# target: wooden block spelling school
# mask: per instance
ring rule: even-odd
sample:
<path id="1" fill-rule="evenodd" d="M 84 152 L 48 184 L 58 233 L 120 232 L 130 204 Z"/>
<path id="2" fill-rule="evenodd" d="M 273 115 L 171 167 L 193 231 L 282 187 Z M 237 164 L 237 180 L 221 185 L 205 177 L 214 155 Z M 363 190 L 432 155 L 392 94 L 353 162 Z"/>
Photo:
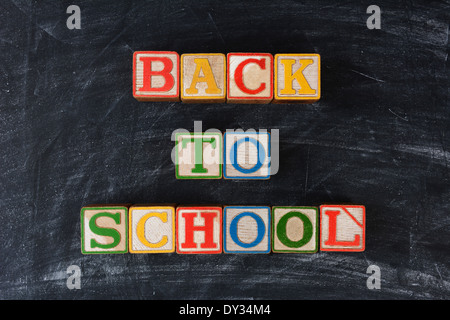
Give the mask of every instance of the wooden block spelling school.
<path id="1" fill-rule="evenodd" d="M 249 254 L 286 253 L 314 253 L 318 251 L 337 251 L 360 252 L 365 250 L 365 207 L 360 205 L 323 205 L 318 207 L 272 206 L 190 206 L 160 205 L 152 204 L 150 205 L 95 205 L 83 207 L 81 211 L 81 250 L 83 254 L 95 254 L 132 253 L 136 254 L 157 253 L 200 254 L 216 254 L 225 253 L 234 254 L 245 253 Z"/>
<path id="2" fill-rule="evenodd" d="M 136 51 L 133 56 L 133 96 L 140 101 L 181 101 L 187 103 L 257 103 L 261 104 L 274 103 L 311 103 L 320 99 L 321 92 L 320 63 L 320 54 L 278 54 L 274 55 L 267 53 L 230 53 L 226 55 L 219 53 L 204 53 L 182 54 L 181 59 L 177 52 L 165 51 Z"/>

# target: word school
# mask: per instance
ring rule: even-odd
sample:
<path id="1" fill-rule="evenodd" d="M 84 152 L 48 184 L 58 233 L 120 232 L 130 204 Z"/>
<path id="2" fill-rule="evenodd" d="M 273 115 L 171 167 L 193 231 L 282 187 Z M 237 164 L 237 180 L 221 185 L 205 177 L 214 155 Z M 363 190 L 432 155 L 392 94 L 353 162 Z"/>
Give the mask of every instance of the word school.
<path id="1" fill-rule="evenodd" d="M 83 254 L 142 253 L 170 253 L 175 251 L 179 254 L 262 253 L 314 253 L 319 250 L 324 251 L 347 251 L 360 252 L 365 250 L 365 207 L 361 205 L 323 205 L 318 207 L 275 206 L 185 206 L 163 205 L 92 205 L 81 208 L 81 250 Z"/>
<path id="2" fill-rule="evenodd" d="M 278 54 L 274 55 L 267 53 L 230 53 L 226 55 L 219 53 L 206 53 L 182 54 L 181 59 L 177 52 L 167 51 L 135 51 L 133 57 L 133 96 L 140 101 L 180 101 L 187 103 L 257 103 L 261 104 L 274 103 L 312 103 L 320 99 L 320 54 Z"/>

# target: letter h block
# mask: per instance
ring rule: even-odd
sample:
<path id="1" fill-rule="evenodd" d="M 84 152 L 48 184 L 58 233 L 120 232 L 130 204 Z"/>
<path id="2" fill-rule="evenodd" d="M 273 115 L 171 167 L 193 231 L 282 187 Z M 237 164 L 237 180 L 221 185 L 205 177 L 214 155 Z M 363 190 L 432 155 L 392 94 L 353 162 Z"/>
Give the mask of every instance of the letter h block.
<path id="1" fill-rule="evenodd" d="M 227 103 L 252 103 L 265 104 L 270 103 L 273 99 L 273 56 L 268 53 L 229 53 L 227 56 Z"/>
<path id="2" fill-rule="evenodd" d="M 274 59 L 275 71 L 274 83 L 275 87 L 274 94 L 275 92 L 274 103 L 311 103 L 320 99 L 321 92 L 320 63 L 320 55 L 316 54 L 276 54 Z"/>
<path id="3" fill-rule="evenodd" d="M 136 51 L 133 56 L 133 97 L 140 101 L 180 101 L 180 92 L 179 77 L 180 71 L 179 56 L 177 52 L 155 51 Z"/>
<path id="4" fill-rule="evenodd" d="M 81 252 L 84 254 L 103 254 L 124 253 L 128 253 L 127 228 L 127 222 L 128 206 L 118 205 L 94 205 L 81 208 Z"/>
<path id="5" fill-rule="evenodd" d="M 222 207 L 216 206 L 207 207 L 193 206 L 178 206 L 176 212 L 177 245 L 176 250 L 178 254 L 220 254 L 222 251 Z"/>

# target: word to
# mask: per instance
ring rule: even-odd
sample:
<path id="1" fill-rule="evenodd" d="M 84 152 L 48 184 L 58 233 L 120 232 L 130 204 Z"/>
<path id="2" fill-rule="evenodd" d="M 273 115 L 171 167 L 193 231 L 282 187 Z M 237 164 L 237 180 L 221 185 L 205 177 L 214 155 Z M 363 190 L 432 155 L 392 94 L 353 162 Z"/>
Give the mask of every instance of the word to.
<path id="1" fill-rule="evenodd" d="M 360 205 L 323 205 L 318 207 L 272 206 L 190 206 L 158 205 L 93 205 L 81 208 L 81 250 L 83 254 L 138 253 L 167 253 L 176 252 L 181 254 L 260 253 L 316 253 L 320 247 L 320 251 L 350 251 L 359 252 L 365 250 L 365 207 Z"/>
<path id="2" fill-rule="evenodd" d="M 181 101 L 187 103 L 257 103 L 261 104 L 274 103 L 311 103 L 320 99 L 320 54 L 278 54 L 274 55 L 267 53 L 228 53 L 226 57 L 223 53 L 206 53 L 182 54 L 181 59 L 177 52 L 167 51 L 135 51 L 133 57 L 133 96 L 140 101 Z"/>

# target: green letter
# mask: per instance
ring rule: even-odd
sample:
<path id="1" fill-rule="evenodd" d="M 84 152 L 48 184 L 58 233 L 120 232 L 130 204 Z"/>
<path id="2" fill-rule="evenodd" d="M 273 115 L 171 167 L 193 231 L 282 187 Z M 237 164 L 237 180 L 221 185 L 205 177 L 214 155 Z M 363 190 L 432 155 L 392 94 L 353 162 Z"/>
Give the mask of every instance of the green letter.
<path id="1" fill-rule="evenodd" d="M 113 248 L 118 245 L 121 239 L 121 235 L 117 230 L 110 228 L 103 228 L 96 225 L 96 220 L 101 217 L 108 217 L 113 219 L 117 223 L 115 224 L 120 224 L 120 213 L 118 212 L 114 214 L 107 212 L 101 212 L 96 214 L 90 219 L 89 224 L 90 230 L 94 233 L 101 236 L 108 236 L 113 238 L 113 242 L 110 244 L 99 244 L 95 239 L 91 239 L 91 247 L 94 248 L 96 247 L 104 249 L 108 249 Z"/>
<path id="2" fill-rule="evenodd" d="M 307 216 L 300 212 L 292 211 L 283 216 L 279 221 L 277 227 L 277 234 L 280 241 L 285 245 L 291 248 L 299 248 L 308 243 L 312 237 L 313 233 L 313 227 L 311 222 Z M 303 236 L 301 240 L 295 241 L 290 240 L 287 236 L 286 231 L 286 227 L 288 220 L 293 217 L 297 217 L 301 219 L 303 223 Z"/>

